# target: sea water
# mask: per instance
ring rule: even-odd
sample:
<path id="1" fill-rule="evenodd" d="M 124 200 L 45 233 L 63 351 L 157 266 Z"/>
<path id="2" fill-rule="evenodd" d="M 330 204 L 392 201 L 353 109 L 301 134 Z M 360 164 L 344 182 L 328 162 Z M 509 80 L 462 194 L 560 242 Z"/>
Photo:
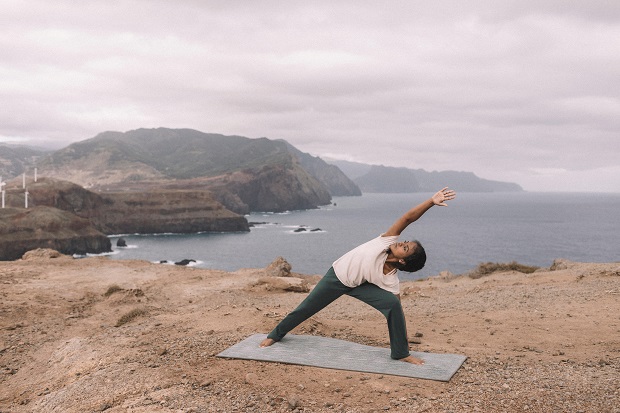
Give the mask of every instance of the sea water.
<path id="1" fill-rule="evenodd" d="M 444 270 L 457 274 L 465 273 L 483 262 L 516 262 L 548 268 L 556 257 L 585 262 L 612 262 L 620 260 L 620 194 L 564 193 L 461 193 L 446 207 L 433 207 L 419 220 L 408 227 L 401 236 L 402 240 L 418 239 L 427 252 L 427 265 L 417 273 L 400 273 L 401 279 L 416 279 L 435 275 Z M 129 247 L 116 247 L 117 236 L 110 236 L 114 251 L 110 256 L 114 259 L 142 259 L 154 262 L 166 261 L 170 264 L 183 259 L 193 259 L 196 267 L 234 271 L 241 268 L 262 268 L 281 255 L 293 266 L 293 271 L 308 274 L 324 274 L 339 256 L 386 231 L 395 220 L 411 207 L 429 198 L 431 194 L 417 193 L 412 194 L 364 194 L 359 197 L 334 197 L 333 204 L 316 209 L 275 213 L 252 213 L 246 217 L 253 225 L 250 232 L 226 233 L 123 235 Z"/>

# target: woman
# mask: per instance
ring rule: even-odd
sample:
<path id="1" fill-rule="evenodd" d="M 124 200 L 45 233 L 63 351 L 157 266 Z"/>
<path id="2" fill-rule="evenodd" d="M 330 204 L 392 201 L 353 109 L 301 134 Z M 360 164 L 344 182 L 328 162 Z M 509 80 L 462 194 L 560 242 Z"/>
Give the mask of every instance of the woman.
<path id="1" fill-rule="evenodd" d="M 398 242 L 398 238 L 403 230 L 416 221 L 433 206 L 447 206 L 446 202 L 455 199 L 456 192 L 445 187 L 427 200 L 409 210 L 402 216 L 382 235 L 355 248 L 336 260 L 326 274 L 301 304 L 281 321 L 259 346 L 267 347 L 282 339 L 288 332 L 344 294 L 354 297 L 376 308 L 387 318 L 391 350 L 391 358 L 415 364 L 423 364 L 423 361 L 410 355 L 404 313 L 400 302 L 398 270 L 412 272 L 420 270 L 425 265 L 426 255 L 421 244 L 417 241 L 406 241 Z"/>

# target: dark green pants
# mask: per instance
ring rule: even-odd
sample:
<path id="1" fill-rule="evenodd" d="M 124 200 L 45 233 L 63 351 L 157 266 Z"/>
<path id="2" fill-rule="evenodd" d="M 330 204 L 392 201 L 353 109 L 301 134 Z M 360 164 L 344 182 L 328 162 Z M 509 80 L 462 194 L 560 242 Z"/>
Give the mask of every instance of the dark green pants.
<path id="1" fill-rule="evenodd" d="M 279 342 L 287 333 L 341 296 L 345 294 L 363 301 L 378 310 L 386 317 L 388 326 L 391 350 L 391 358 L 400 359 L 409 356 L 409 350 L 405 320 L 403 311 L 400 301 L 396 295 L 370 283 L 366 283 L 354 288 L 348 287 L 341 283 L 335 274 L 334 270 L 331 268 L 301 304 L 283 319 L 267 337 Z"/>

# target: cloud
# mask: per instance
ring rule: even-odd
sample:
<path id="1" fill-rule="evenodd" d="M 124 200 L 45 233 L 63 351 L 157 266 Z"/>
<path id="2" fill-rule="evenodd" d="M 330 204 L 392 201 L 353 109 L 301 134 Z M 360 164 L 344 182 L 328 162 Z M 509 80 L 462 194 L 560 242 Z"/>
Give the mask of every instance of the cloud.
<path id="1" fill-rule="evenodd" d="M 188 127 L 208 132 L 283 139 L 314 155 L 335 154 L 361 161 L 434 170 L 468 170 L 490 179 L 518 179 L 525 186 L 540 187 L 536 170 L 596 171 L 588 175 L 605 181 L 604 173 L 615 173 L 620 104 L 619 87 L 620 43 L 608 40 L 620 37 L 620 4 L 608 2 L 523 1 L 519 2 L 459 1 L 418 2 L 396 1 L 383 4 L 368 1 L 316 2 L 235 2 L 182 0 L 177 2 L 136 0 L 109 2 L 34 1 L 29 3 L 7 0 L 0 7 L 0 100 L 5 107 L 0 112 L 0 135 L 67 143 L 88 138 L 104 130 L 127 130 L 143 127 Z"/>

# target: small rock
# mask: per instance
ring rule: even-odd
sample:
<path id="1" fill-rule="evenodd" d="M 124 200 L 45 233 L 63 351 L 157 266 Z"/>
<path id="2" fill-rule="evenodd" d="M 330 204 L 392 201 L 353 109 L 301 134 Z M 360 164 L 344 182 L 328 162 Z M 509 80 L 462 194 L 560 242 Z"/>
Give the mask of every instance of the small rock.
<path id="1" fill-rule="evenodd" d="M 287 400 L 289 407 L 292 409 L 299 407 L 301 403 L 301 401 L 298 395 L 293 393 L 293 394 L 288 395 Z"/>
<path id="2" fill-rule="evenodd" d="M 245 383 L 248 384 L 255 384 L 258 380 L 258 376 L 254 373 L 250 372 L 245 375 Z"/>
<path id="3" fill-rule="evenodd" d="M 369 387 L 374 391 L 379 393 L 390 394 L 392 390 L 389 386 L 383 383 L 376 381 L 373 380 L 368 382 Z"/>
<path id="4" fill-rule="evenodd" d="M 121 237 L 117 240 L 116 246 L 119 247 L 127 247 L 127 244 L 125 239 Z"/>

